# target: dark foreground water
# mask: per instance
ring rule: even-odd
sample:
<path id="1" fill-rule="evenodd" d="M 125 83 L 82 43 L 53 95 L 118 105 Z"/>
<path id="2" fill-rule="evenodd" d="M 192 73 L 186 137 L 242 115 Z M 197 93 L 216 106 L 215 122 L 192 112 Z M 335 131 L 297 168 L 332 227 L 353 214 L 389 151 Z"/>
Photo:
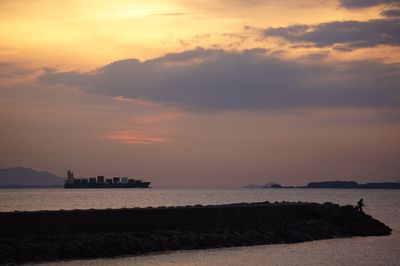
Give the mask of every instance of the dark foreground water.
<path id="1" fill-rule="evenodd" d="M 29 210 L 85 209 L 94 208 L 110 208 L 189 205 L 200 204 L 204 205 L 242 202 L 277 201 L 333 202 L 343 205 L 349 204 L 354 205 L 360 198 L 364 198 L 366 212 L 390 226 L 394 230 L 391 236 L 385 237 L 360 237 L 317 241 L 286 245 L 271 245 L 208 250 L 186 251 L 169 252 L 143 256 L 108 259 L 65 261 L 48 263 L 47 265 L 130 265 L 400 265 L 400 190 L 334 190 L 290 189 L 214 189 L 200 190 L 178 189 L 119 189 L 89 190 L 39 189 L 21 189 L 19 190 L 0 190 L 0 211 Z"/>

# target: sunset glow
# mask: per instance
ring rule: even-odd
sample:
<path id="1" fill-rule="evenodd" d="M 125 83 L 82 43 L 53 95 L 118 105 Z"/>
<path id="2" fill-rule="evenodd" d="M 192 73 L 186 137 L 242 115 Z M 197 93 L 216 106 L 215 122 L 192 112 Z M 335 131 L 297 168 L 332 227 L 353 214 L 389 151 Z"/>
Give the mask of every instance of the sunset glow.
<path id="1" fill-rule="evenodd" d="M 62 173 L 66 163 L 84 174 L 91 174 L 98 165 L 111 173 L 116 168 L 154 177 L 153 183 L 170 186 L 178 184 L 189 187 L 203 186 L 224 187 L 275 180 L 287 184 L 301 184 L 312 179 L 356 179 L 360 181 L 391 181 L 399 175 L 400 139 L 400 19 L 397 15 L 400 5 L 397 1 L 324 0 L 253 1 L 231 0 L 209 1 L 158 0 L 142 1 L 13 0 L 0 2 L 0 121 L 2 129 L 0 144 L 3 154 L 0 166 L 20 165 Z M 135 157 L 134 163 L 125 158 Z"/>
<path id="2" fill-rule="evenodd" d="M 106 138 L 124 143 L 129 144 L 154 144 L 165 143 L 167 140 L 160 137 L 152 137 L 146 134 L 143 134 L 139 132 L 125 131 L 116 131 L 118 132 L 113 132 L 106 136 Z"/>

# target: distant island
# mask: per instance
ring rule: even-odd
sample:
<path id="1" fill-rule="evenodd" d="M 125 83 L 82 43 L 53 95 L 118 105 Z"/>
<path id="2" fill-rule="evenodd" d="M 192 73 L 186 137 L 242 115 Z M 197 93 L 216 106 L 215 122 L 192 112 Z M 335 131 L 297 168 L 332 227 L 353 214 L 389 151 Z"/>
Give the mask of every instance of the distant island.
<path id="1" fill-rule="evenodd" d="M 263 185 L 259 185 L 251 184 L 241 187 L 244 188 L 282 188 L 282 185 L 279 184 L 274 182 L 269 182 Z"/>
<path id="2" fill-rule="evenodd" d="M 358 184 L 357 182 L 353 181 L 329 181 L 325 182 L 312 182 L 308 184 L 305 188 L 330 188 L 351 189 L 400 189 L 400 183 L 392 182 L 378 182 L 362 184 Z"/>
<path id="3" fill-rule="evenodd" d="M 309 183 L 305 186 L 296 186 L 298 187 L 290 186 L 283 186 L 279 184 L 272 182 L 268 183 L 265 185 L 256 185 L 252 184 L 241 187 L 244 188 L 297 188 L 320 189 L 400 189 L 400 182 L 376 182 L 363 184 L 359 184 L 354 181 L 325 181 L 323 182 L 313 182 Z"/>
<path id="4" fill-rule="evenodd" d="M 66 178 L 57 176 L 46 171 L 37 171 L 29 168 L 21 167 L 13 167 L 9 168 L 0 169 L 0 188 L 51 188 L 62 187 Z"/>

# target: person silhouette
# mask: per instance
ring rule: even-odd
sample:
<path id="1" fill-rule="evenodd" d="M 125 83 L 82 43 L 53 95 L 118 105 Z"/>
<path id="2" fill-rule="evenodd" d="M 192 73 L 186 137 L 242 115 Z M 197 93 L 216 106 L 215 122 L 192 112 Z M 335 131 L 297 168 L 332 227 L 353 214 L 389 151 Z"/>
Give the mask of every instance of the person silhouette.
<path id="1" fill-rule="evenodd" d="M 365 206 L 363 202 L 363 198 L 361 198 L 357 203 L 357 209 L 362 212 L 363 212 L 362 206 L 363 208 Z"/>

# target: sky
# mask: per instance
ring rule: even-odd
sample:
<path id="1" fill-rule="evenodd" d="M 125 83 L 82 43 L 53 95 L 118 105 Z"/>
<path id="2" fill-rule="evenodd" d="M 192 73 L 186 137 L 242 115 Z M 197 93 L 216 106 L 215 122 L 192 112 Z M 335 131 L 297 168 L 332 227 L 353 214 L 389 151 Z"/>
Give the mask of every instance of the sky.
<path id="1" fill-rule="evenodd" d="M 132 176 L 151 181 L 153 187 L 219 188 L 276 182 L 285 185 L 303 185 L 311 181 L 352 180 L 359 182 L 397 182 L 400 177 L 400 0 L 218 0 L 193 0 L 101 1 L 4 0 L 0 5 L 0 167 L 24 166 L 65 176 L 65 169 L 72 169 L 77 176 Z"/>

